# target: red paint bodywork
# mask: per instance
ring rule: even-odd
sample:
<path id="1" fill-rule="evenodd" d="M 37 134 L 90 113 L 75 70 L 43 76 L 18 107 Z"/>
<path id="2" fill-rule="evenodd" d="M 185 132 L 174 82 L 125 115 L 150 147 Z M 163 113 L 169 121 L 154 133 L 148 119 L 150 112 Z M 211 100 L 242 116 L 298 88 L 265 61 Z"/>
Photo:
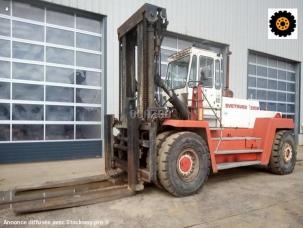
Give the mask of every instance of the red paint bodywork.
<path id="1" fill-rule="evenodd" d="M 251 161 L 259 160 L 264 165 L 268 165 L 272 149 L 274 138 L 277 130 L 282 129 L 294 129 L 294 124 L 292 119 L 278 118 L 257 118 L 254 125 L 254 128 L 233 128 L 213 129 L 209 128 L 209 125 L 207 121 L 190 120 L 180 120 L 168 119 L 164 121 L 163 125 L 181 129 L 200 130 L 205 133 L 205 140 L 209 147 L 212 168 L 213 172 L 218 172 L 217 164 L 230 162 Z M 215 154 L 218 144 L 217 138 L 221 136 L 222 133 L 222 137 L 253 137 L 260 138 L 257 140 L 243 139 L 223 141 L 222 140 L 217 150 L 244 150 L 251 149 L 262 150 L 262 152 L 250 153 L 228 154 Z"/>

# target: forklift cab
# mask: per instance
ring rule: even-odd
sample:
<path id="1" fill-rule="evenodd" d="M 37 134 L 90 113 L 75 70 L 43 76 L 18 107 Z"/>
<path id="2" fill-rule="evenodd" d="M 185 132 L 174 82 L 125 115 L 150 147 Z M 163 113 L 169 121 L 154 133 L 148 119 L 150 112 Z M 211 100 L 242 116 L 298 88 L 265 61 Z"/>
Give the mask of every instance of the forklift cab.
<path id="1" fill-rule="evenodd" d="M 169 57 L 169 62 L 167 70 L 166 79 L 166 85 L 169 89 L 174 90 L 177 96 L 184 102 L 191 106 L 192 88 L 198 85 L 198 83 L 202 84 L 203 91 L 209 102 L 209 103 L 204 100 L 203 107 L 210 108 L 209 105 L 210 103 L 213 109 L 221 109 L 222 97 L 222 56 L 210 51 L 205 50 L 193 47 L 183 50 Z"/>

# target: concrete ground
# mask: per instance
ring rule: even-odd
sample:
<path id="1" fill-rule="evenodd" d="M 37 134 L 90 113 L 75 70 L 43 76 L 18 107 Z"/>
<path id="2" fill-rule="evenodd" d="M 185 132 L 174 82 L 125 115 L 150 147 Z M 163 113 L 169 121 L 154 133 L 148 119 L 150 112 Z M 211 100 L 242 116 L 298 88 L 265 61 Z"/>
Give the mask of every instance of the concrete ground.
<path id="1" fill-rule="evenodd" d="M 64 161 L 42 162 L 31 163 L 17 164 L 0 165 L 0 192 L 10 190 L 17 186 L 34 185 L 42 183 L 48 181 L 56 181 L 74 178 L 90 176 L 98 175 L 104 173 L 104 160 L 100 158 L 95 158 L 91 159 L 72 160 Z"/>
<path id="2" fill-rule="evenodd" d="M 286 176 L 273 175 L 263 170 L 254 168 L 241 168 L 229 170 L 211 176 L 201 191 L 195 195 L 183 198 L 177 198 L 173 197 L 164 191 L 152 186 L 147 186 L 143 192 L 134 196 L 110 202 L 74 208 L 16 216 L 10 209 L 0 210 L 0 226 L 8 227 L 4 224 L 5 220 L 10 222 L 15 221 L 28 223 L 32 220 L 54 224 L 59 222 L 65 225 L 58 227 L 88 227 L 84 223 L 92 223 L 99 224 L 94 227 L 139 227 L 302 227 L 303 221 L 303 172 L 302 151 L 299 154 L 299 161 L 296 166 L 294 173 Z M 81 225 L 67 225 L 71 223 L 82 223 Z"/>

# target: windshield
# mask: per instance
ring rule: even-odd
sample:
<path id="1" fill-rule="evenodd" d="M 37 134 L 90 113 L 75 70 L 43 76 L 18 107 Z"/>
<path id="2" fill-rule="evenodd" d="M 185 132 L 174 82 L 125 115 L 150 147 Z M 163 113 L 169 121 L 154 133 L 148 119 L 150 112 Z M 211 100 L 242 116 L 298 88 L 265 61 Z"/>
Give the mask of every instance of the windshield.
<path id="1" fill-rule="evenodd" d="M 182 58 L 169 63 L 167 73 L 167 86 L 170 90 L 171 89 L 183 88 L 186 84 L 187 77 L 189 64 L 190 58 L 190 56 L 186 56 Z"/>

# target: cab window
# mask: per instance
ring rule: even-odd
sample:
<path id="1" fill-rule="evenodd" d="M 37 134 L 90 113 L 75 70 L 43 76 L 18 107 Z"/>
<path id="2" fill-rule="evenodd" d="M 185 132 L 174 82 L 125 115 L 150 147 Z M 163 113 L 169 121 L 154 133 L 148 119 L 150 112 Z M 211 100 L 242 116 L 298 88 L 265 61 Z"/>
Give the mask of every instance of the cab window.
<path id="1" fill-rule="evenodd" d="M 189 64 L 190 60 L 190 56 L 186 56 L 182 58 L 169 63 L 167 73 L 167 85 L 169 89 L 176 89 L 185 87 L 188 73 Z"/>
<path id="2" fill-rule="evenodd" d="M 197 79 L 197 57 L 195 54 L 192 58 L 191 69 L 190 67 L 189 82 L 190 84 L 194 84 L 195 81 L 196 83 Z"/>
<path id="3" fill-rule="evenodd" d="M 221 87 L 221 76 L 220 72 L 221 74 L 220 66 L 220 62 L 221 61 L 217 60 L 215 62 L 215 87 L 216 89 L 220 89 Z"/>
<path id="4" fill-rule="evenodd" d="M 213 58 L 202 56 L 200 56 L 199 59 L 199 81 L 201 81 L 203 87 L 213 87 L 213 83 L 214 67 L 214 62 Z"/>

